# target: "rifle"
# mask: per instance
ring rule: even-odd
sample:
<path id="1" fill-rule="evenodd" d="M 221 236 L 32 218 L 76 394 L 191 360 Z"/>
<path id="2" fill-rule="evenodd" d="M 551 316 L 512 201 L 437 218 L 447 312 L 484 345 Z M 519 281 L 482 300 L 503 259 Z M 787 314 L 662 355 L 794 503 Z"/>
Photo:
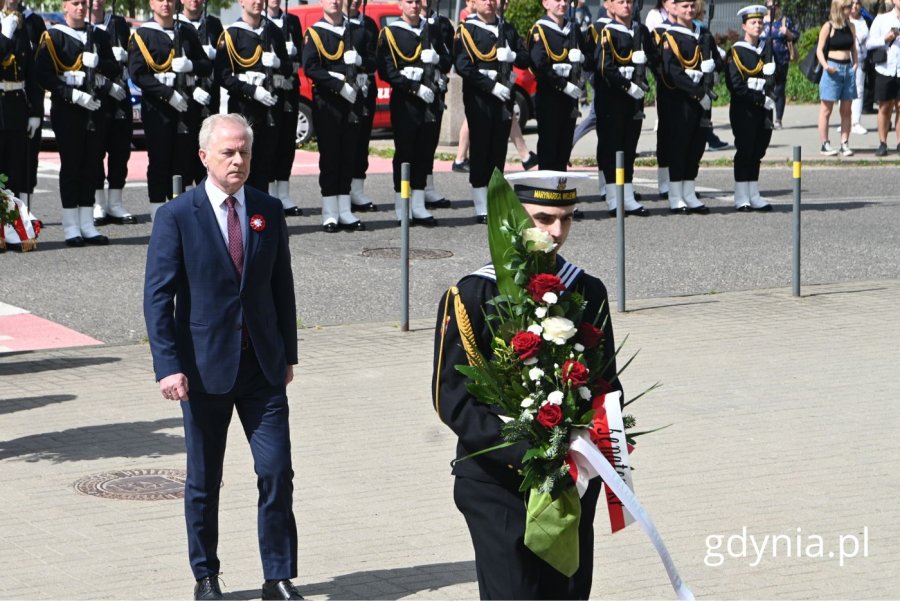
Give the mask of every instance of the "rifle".
<path id="1" fill-rule="evenodd" d="M 714 1 L 710 0 L 708 7 L 708 20 L 705 34 L 702 39 L 701 46 L 701 56 L 702 60 L 708 60 L 712 58 L 715 44 L 710 28 L 715 6 Z M 714 92 L 715 78 L 715 72 L 703 73 L 702 83 L 704 92 L 712 100 L 716 100 L 718 95 Z M 711 114 L 711 109 L 704 114 L 700 122 L 700 127 L 705 128 L 712 127 Z"/>
<path id="2" fill-rule="evenodd" d="M 357 81 L 358 68 L 355 64 L 346 65 L 347 69 L 345 83 L 349 84 L 357 93 L 356 101 L 351 108 L 348 118 L 348 122 L 354 124 L 359 122 L 359 116 L 357 107 L 361 104 L 359 96 L 361 91 Z M 351 25 L 349 17 L 353 0 L 347 0 L 347 13 L 344 22 L 344 29 L 342 39 L 345 52 L 354 49 L 350 33 Z M 361 12 L 361 26 L 364 27 L 364 14 Z"/>
<path id="3" fill-rule="evenodd" d="M 770 63 L 774 62 L 774 58 L 773 43 L 771 37 L 765 41 L 766 46 L 763 54 L 764 58 L 763 60 L 764 65 Z M 774 72 L 770 75 L 765 75 L 765 81 L 764 94 L 769 97 L 774 96 L 775 76 Z M 764 126 L 767 129 L 773 129 L 773 115 L 772 111 L 766 111 L 766 116 Z"/>
<path id="4" fill-rule="evenodd" d="M 175 5 L 175 16 L 173 24 L 173 37 L 174 57 L 183 57 L 183 50 L 180 32 L 179 19 L 182 9 L 180 0 L 176 0 Z M 192 99 L 185 93 L 186 82 L 186 78 L 184 73 L 176 73 L 174 89 L 187 103 Z M 177 115 L 176 134 L 185 134 L 189 133 L 189 129 L 185 123 L 182 112 L 176 110 Z"/>
<path id="5" fill-rule="evenodd" d="M 269 38 L 268 29 L 270 24 L 267 13 L 268 8 L 264 5 L 261 15 L 261 21 L 262 29 L 261 42 L 264 52 L 271 52 L 273 47 Z M 264 87 L 267 92 L 273 96 L 277 97 L 277 93 L 274 87 L 273 67 L 264 67 Z M 266 107 L 266 126 L 273 127 L 276 125 L 272 107 Z"/>
<path id="6" fill-rule="evenodd" d="M 111 15 L 109 20 L 109 24 L 107 28 L 111 41 L 118 45 L 118 32 L 115 23 L 116 11 L 115 13 L 116 0 L 112 0 L 111 5 Z M 126 116 L 120 101 L 114 100 L 115 110 L 113 118 L 117 120 L 124 120 Z M 120 67 L 120 76 L 113 81 L 123 88 L 127 93 L 129 89 L 125 80 L 125 74 L 126 66 Z M 110 33 L 110 29 L 114 30 Z"/>
<path id="7" fill-rule="evenodd" d="M 282 12 L 282 29 L 285 40 L 286 43 L 291 40 L 291 33 L 288 24 L 288 14 L 287 9 L 289 5 L 289 0 L 285 0 L 285 8 Z M 292 84 L 299 68 L 299 64 L 293 60 L 289 55 L 288 57 L 291 63 L 291 73 L 287 79 Z M 283 105 L 283 110 L 285 113 L 289 113 L 293 112 L 293 108 L 287 96 L 286 92 Z"/>
<path id="8" fill-rule="evenodd" d="M 637 0 L 634 6 L 634 12 L 632 25 L 633 37 L 633 51 L 643 51 L 643 30 L 641 22 L 641 13 L 643 6 L 643 0 Z M 634 70 L 633 75 L 633 83 L 646 92 L 650 89 L 646 77 L 646 61 L 645 63 L 633 66 Z M 636 110 L 634 116 L 634 120 L 643 120 L 645 116 L 642 105 L 642 101 L 635 99 Z"/>
<path id="9" fill-rule="evenodd" d="M 422 62 L 423 74 L 420 83 L 431 89 L 435 97 L 434 103 L 441 103 L 440 96 L 440 91 L 435 84 L 435 70 L 433 64 Z M 431 48 L 430 26 L 428 20 L 429 3 L 426 2 L 425 16 L 421 19 L 422 27 L 422 32 L 420 40 L 420 45 L 423 51 Z M 426 104 L 424 118 L 425 123 L 434 123 L 436 118 L 431 104 Z M 439 110 L 444 109 L 440 105 Z"/>
<path id="10" fill-rule="evenodd" d="M 578 0 L 572 0 L 571 4 L 572 8 L 572 18 L 569 24 L 569 35 L 570 45 L 572 49 L 580 49 L 579 41 L 579 37 L 577 32 L 578 26 L 576 19 L 576 13 Z M 583 85 L 583 67 L 581 62 L 576 63 L 571 63 L 571 70 L 569 74 L 569 81 L 581 89 Z M 579 101 L 576 100 L 571 111 L 571 117 L 576 119 L 580 117 L 580 112 Z"/>
<path id="11" fill-rule="evenodd" d="M 215 47 L 215 41 L 210 40 L 210 34 L 207 20 L 208 12 L 208 0 L 204 0 L 201 19 L 201 25 L 204 29 L 206 40 L 208 45 Z M 203 89 L 209 93 L 212 93 L 213 81 L 213 76 L 211 75 L 203 79 Z M 201 119 L 205 119 L 210 116 L 211 113 L 209 105 L 201 105 Z M 201 85 L 199 81 L 197 85 Z"/>
<path id="12" fill-rule="evenodd" d="M 499 0 L 499 9 L 497 23 L 498 31 L 495 43 L 495 51 L 506 46 L 506 38 L 504 28 L 505 23 L 504 19 L 505 7 L 505 0 Z M 510 84 L 511 74 L 511 64 L 504 61 L 499 61 L 497 82 L 513 90 Z M 501 121 L 507 121 L 511 120 L 513 116 L 506 102 L 503 101 L 501 111 Z"/>
<path id="13" fill-rule="evenodd" d="M 84 67 L 85 76 L 84 85 L 84 91 L 93 96 L 96 84 L 96 69 Z M 95 48 L 93 38 L 93 23 L 92 25 L 89 10 L 85 28 L 86 36 L 84 48 L 86 52 L 95 53 Z M 86 127 L 86 131 L 96 131 L 96 126 L 94 122 L 94 111 L 88 111 Z"/>

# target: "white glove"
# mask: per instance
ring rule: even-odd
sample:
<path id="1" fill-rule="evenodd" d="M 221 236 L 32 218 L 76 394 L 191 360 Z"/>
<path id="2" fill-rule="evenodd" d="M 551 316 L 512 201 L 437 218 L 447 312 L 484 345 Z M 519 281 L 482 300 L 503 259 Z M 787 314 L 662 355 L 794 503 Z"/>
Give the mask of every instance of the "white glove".
<path id="1" fill-rule="evenodd" d="M 776 69 L 776 66 L 774 62 L 770 62 L 763 65 L 762 72 L 765 76 L 770 76 L 774 74 Z"/>
<path id="2" fill-rule="evenodd" d="M 630 66 L 623 66 L 618 68 L 621 75 L 627 80 L 631 80 L 634 72 L 634 67 Z"/>
<path id="3" fill-rule="evenodd" d="M 768 96 L 766 96 L 764 102 L 764 107 L 767 111 L 771 111 L 775 109 L 776 108 L 776 104 L 774 99 Z"/>
<path id="4" fill-rule="evenodd" d="M 422 76 L 424 72 L 422 68 L 418 67 L 404 67 L 399 73 L 411 81 L 416 82 L 421 81 Z"/>
<path id="5" fill-rule="evenodd" d="M 255 100 L 268 107 L 274 106 L 277 102 L 276 98 L 263 87 L 261 86 L 256 86 L 253 96 L 254 100 Z"/>
<path id="6" fill-rule="evenodd" d="M 577 86 L 571 82 L 567 82 L 565 87 L 563 90 L 564 93 L 574 99 L 579 99 L 581 96 L 581 89 Z"/>
<path id="7" fill-rule="evenodd" d="M 123 63 L 127 62 L 128 55 L 126 50 L 119 46 L 113 46 L 112 49 L 113 54 L 117 62 Z"/>
<path id="8" fill-rule="evenodd" d="M 66 71 L 62 73 L 66 85 L 75 87 L 79 87 L 83 84 L 86 74 L 82 71 Z"/>
<path id="9" fill-rule="evenodd" d="M 188 73 L 192 72 L 193 68 L 193 64 L 191 60 L 183 56 L 175 57 L 172 62 L 172 71 L 179 74 Z"/>
<path id="10" fill-rule="evenodd" d="M 721 59 L 725 59 L 727 54 L 725 50 L 720 47 L 717 47 L 717 49 Z"/>
<path id="11" fill-rule="evenodd" d="M 700 69 L 702 73 L 706 74 L 707 73 L 711 73 L 715 71 L 715 67 L 716 65 L 714 59 L 708 59 L 702 61 L 700 65 L 701 69 Z"/>
<path id="12" fill-rule="evenodd" d="M 514 70 L 510 70 L 509 77 L 509 82 L 510 86 L 514 85 L 516 83 L 518 75 L 516 71 Z"/>
<path id="13" fill-rule="evenodd" d="M 711 109 L 712 104 L 712 100 L 710 96 L 705 94 L 699 101 L 701 108 L 705 111 Z"/>
<path id="14" fill-rule="evenodd" d="M 207 56 L 210 60 L 214 60 L 216 55 L 216 48 L 210 45 L 205 45 L 204 44 L 203 49 Z"/>
<path id="15" fill-rule="evenodd" d="M 645 52 L 641 50 L 637 50 L 639 51 L 634 51 L 631 60 L 632 64 L 637 65 L 643 65 L 647 63 L 647 58 Z"/>
<path id="16" fill-rule="evenodd" d="M 434 100 L 435 97 L 433 91 L 426 86 L 420 84 L 415 94 L 427 104 L 431 104 Z"/>
<path id="17" fill-rule="evenodd" d="M 278 69 L 280 66 L 280 59 L 272 52 L 263 52 L 261 58 L 263 66 L 269 68 Z"/>
<path id="18" fill-rule="evenodd" d="M 90 111 L 96 111 L 101 105 L 100 101 L 95 99 L 89 94 L 81 90 L 73 89 L 72 92 L 72 99 L 73 103 Z"/>
<path id="19" fill-rule="evenodd" d="M 512 63 L 516 60 L 516 53 L 511 50 L 508 46 L 505 46 L 497 49 L 497 59 L 499 62 Z"/>
<path id="20" fill-rule="evenodd" d="M 749 77 L 746 82 L 748 88 L 756 91 L 760 91 L 764 88 L 765 84 L 765 80 L 759 78 Z"/>
<path id="21" fill-rule="evenodd" d="M 29 117 L 27 125 L 27 133 L 29 138 L 33 138 L 40 127 L 41 123 L 41 119 L 38 117 Z"/>
<path id="22" fill-rule="evenodd" d="M 585 58 L 580 49 L 574 48 L 569 50 L 567 58 L 570 63 L 584 63 Z"/>
<path id="23" fill-rule="evenodd" d="M 173 91 L 173 95 L 169 98 L 168 102 L 176 111 L 181 112 L 185 112 L 188 108 L 188 104 L 184 97 L 176 91 Z"/>
<path id="24" fill-rule="evenodd" d="M 572 68 L 572 64 L 568 63 L 552 63 L 552 69 L 555 74 L 565 78 L 569 76 Z"/>
<path id="25" fill-rule="evenodd" d="M 84 67 L 89 68 L 96 68 L 99 63 L 99 58 L 97 54 L 90 52 L 84 52 L 82 55 L 82 63 Z"/>
<path id="26" fill-rule="evenodd" d="M 126 92 L 124 88 L 120 85 L 114 82 L 113 82 L 108 93 L 109 96 L 118 101 L 124 100 L 126 97 Z"/>
<path id="27" fill-rule="evenodd" d="M 0 29 L 2 29 L 2 35 L 10 39 L 12 39 L 18 26 L 18 20 L 16 14 L 10 14 L 0 19 Z"/>
<path id="28" fill-rule="evenodd" d="M 511 93 L 509 88 L 500 83 L 496 83 L 493 88 L 491 92 L 497 98 L 504 102 L 508 101 L 511 97 Z"/>
<path id="29" fill-rule="evenodd" d="M 106 76 L 101 73 L 96 73 L 94 77 L 94 85 L 97 87 L 102 87 L 106 85 L 107 80 Z"/>
<path id="30" fill-rule="evenodd" d="M 343 53 L 343 60 L 344 64 L 351 65 L 360 66 L 362 61 L 358 53 L 354 50 L 349 50 Z"/>
<path id="31" fill-rule="evenodd" d="M 642 99 L 645 95 L 645 91 L 634 83 L 631 83 L 629 88 L 626 93 L 633 98 L 637 100 Z"/>
<path id="32" fill-rule="evenodd" d="M 494 70 L 484 69 L 479 69 L 479 72 L 483 75 L 487 77 L 492 81 L 496 81 L 498 72 Z"/>
<path id="33" fill-rule="evenodd" d="M 438 64 L 439 60 L 439 56 L 436 51 L 430 49 L 426 49 L 421 51 L 421 59 L 424 64 L 430 64 L 434 65 Z"/>
<path id="34" fill-rule="evenodd" d="M 287 53 L 289 57 L 294 57 L 297 53 L 297 49 L 293 42 L 289 41 L 286 42 L 286 47 Z"/>
<path id="35" fill-rule="evenodd" d="M 357 94 L 357 90 L 347 83 L 344 83 L 340 91 L 340 94 L 348 103 L 353 104 L 356 102 Z"/>
<path id="36" fill-rule="evenodd" d="M 199 87 L 195 87 L 192 93 L 193 99 L 198 103 L 204 106 L 208 106 L 211 100 L 211 95 L 204 89 Z"/>
<path id="37" fill-rule="evenodd" d="M 696 70 L 690 69 L 686 69 L 685 74 L 690 77 L 695 84 L 701 80 L 702 76 L 702 72 Z"/>

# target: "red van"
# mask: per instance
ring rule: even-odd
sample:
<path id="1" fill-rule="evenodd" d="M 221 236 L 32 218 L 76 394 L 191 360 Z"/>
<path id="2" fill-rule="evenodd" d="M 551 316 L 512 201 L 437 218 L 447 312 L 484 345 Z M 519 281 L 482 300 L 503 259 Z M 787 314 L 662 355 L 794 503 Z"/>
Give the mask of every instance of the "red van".
<path id="1" fill-rule="evenodd" d="M 532 117 L 534 109 L 533 96 L 536 90 L 536 82 L 533 74 L 528 70 L 515 69 L 517 76 L 515 91 L 516 107 L 522 127 Z M 299 73 L 301 101 L 297 130 L 297 144 L 306 143 L 314 136 L 311 105 L 312 99 L 312 84 L 300 68 Z M 366 15 L 374 20 L 379 29 L 400 18 L 400 8 L 396 2 L 388 2 L 368 1 L 366 7 Z M 376 81 L 378 93 L 373 128 L 391 128 L 391 122 L 389 106 L 391 87 L 376 75 Z M 322 10 L 320 5 L 302 5 L 289 8 L 289 12 L 299 17 L 303 33 L 315 22 L 322 18 Z"/>

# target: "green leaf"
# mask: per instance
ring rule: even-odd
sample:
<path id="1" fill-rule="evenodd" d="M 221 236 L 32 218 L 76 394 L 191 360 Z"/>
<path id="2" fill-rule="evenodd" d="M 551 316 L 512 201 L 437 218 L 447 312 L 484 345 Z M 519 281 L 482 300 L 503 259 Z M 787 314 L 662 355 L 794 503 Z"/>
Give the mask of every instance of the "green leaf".
<path id="1" fill-rule="evenodd" d="M 495 169 L 488 187 L 488 235 L 492 261 L 495 269 L 498 288 L 501 293 L 517 301 L 523 294 L 521 287 L 515 284 L 516 272 L 507 268 L 507 261 L 513 256 L 515 252 L 509 235 L 504 235 L 503 227 L 504 221 L 510 224 L 517 224 L 530 218 L 516 195 L 499 170 Z"/>

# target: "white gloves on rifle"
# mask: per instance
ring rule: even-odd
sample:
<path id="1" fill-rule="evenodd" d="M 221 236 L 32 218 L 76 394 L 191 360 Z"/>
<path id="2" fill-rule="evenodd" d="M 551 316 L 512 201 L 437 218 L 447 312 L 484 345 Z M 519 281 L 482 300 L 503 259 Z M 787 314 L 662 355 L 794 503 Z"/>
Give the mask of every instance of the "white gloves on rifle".
<path id="1" fill-rule="evenodd" d="M 637 100 L 641 99 L 646 95 L 643 89 L 634 83 L 631 83 L 627 91 L 628 95 Z"/>
<path id="2" fill-rule="evenodd" d="M 122 85 L 112 82 L 108 94 L 109 96 L 118 101 L 123 101 L 126 97 L 126 92 Z"/>
<path id="3" fill-rule="evenodd" d="M 127 62 L 128 55 L 126 50 L 120 46 L 113 46 L 112 49 L 113 54 L 117 62 L 123 63 Z"/>
<path id="4" fill-rule="evenodd" d="M 775 109 L 776 108 L 776 104 L 774 99 L 768 96 L 766 96 L 764 102 L 764 107 L 767 111 L 771 111 Z"/>
<path id="5" fill-rule="evenodd" d="M 179 74 L 189 73 L 193 71 L 193 64 L 191 60 L 183 56 L 173 58 L 172 63 L 172 71 Z"/>
<path id="6" fill-rule="evenodd" d="M 647 63 L 647 58 L 645 52 L 641 50 L 638 50 L 633 52 L 632 56 L 631 61 L 633 65 L 643 65 Z"/>
<path id="7" fill-rule="evenodd" d="M 568 50 L 568 56 L 567 56 L 569 63 L 575 64 L 584 62 L 585 58 L 583 54 L 579 49 L 576 48 Z"/>
<path id="8" fill-rule="evenodd" d="M 96 111 L 101 105 L 100 101 L 93 98 L 93 96 L 81 90 L 73 89 L 72 92 L 72 102 L 77 105 L 90 111 Z"/>
<path id="9" fill-rule="evenodd" d="M 265 106 L 270 107 L 275 105 L 277 101 L 275 97 L 262 86 L 256 86 L 253 96 L 254 100 L 261 103 Z"/>
<path id="10" fill-rule="evenodd" d="M 82 55 L 82 63 L 84 67 L 93 69 L 97 67 L 99 63 L 99 58 L 97 54 L 90 52 L 84 52 Z"/>
<path id="11" fill-rule="evenodd" d="M 565 78 L 569 77 L 572 69 L 572 63 L 553 63 L 552 68 L 553 72 L 557 75 Z"/>
<path id="12" fill-rule="evenodd" d="M 705 74 L 715 72 L 716 62 L 712 59 L 706 59 L 701 62 L 700 67 L 701 72 Z"/>
<path id="13" fill-rule="evenodd" d="M 765 79 L 751 77 L 746 80 L 746 84 L 749 89 L 757 91 L 762 91 L 765 86 Z"/>
<path id="14" fill-rule="evenodd" d="M 349 50 L 343 53 L 343 60 L 344 64 L 351 65 L 360 66 L 362 61 L 358 53 L 354 50 Z"/>
<path id="15" fill-rule="evenodd" d="M 421 67 L 405 67 L 400 70 L 401 75 L 411 81 L 416 82 L 421 81 L 424 72 Z"/>
<path id="16" fill-rule="evenodd" d="M 207 56 L 210 60 L 214 60 L 216 55 L 216 48 L 210 45 L 205 45 L 204 44 L 203 49 Z"/>
<path id="17" fill-rule="evenodd" d="M 495 97 L 504 102 L 509 101 L 511 97 L 511 93 L 509 88 L 504 85 L 500 83 L 496 83 L 493 88 L 491 92 Z"/>
<path id="18" fill-rule="evenodd" d="M 516 53 L 507 46 L 503 46 L 505 47 L 497 48 L 496 55 L 498 62 L 512 63 L 516 60 Z"/>
<path id="19" fill-rule="evenodd" d="M 188 108 L 188 104 L 186 99 L 180 94 L 176 91 L 173 91 L 173 95 L 169 98 L 168 102 L 176 111 L 181 112 L 186 112 Z"/>
<path id="20" fill-rule="evenodd" d="M 12 39 L 18 26 L 18 19 L 16 14 L 10 14 L 0 19 L 0 30 L 2 30 L 2 35 L 10 39 Z"/>
<path id="21" fill-rule="evenodd" d="M 776 68 L 775 62 L 770 62 L 763 65 L 762 71 L 763 75 L 769 76 L 774 75 Z"/>
<path id="22" fill-rule="evenodd" d="M 621 66 L 617 68 L 619 72 L 626 80 L 631 80 L 634 72 L 634 67 L 630 66 Z"/>
<path id="23" fill-rule="evenodd" d="M 705 94 L 699 101 L 701 108 L 705 111 L 710 110 L 712 105 L 712 100 L 710 96 Z"/>
<path id="24" fill-rule="evenodd" d="M 479 72 L 483 75 L 487 77 L 492 81 L 496 81 L 498 72 L 494 70 L 484 69 L 479 69 Z"/>
<path id="25" fill-rule="evenodd" d="M 271 52 L 263 52 L 261 57 L 262 63 L 264 67 L 276 69 L 280 68 L 280 60 L 275 53 Z"/>
<path id="26" fill-rule="evenodd" d="M 340 91 L 340 94 L 348 103 L 353 104 L 356 102 L 357 96 L 357 92 L 355 88 L 348 83 L 344 83 Z"/>
<path id="27" fill-rule="evenodd" d="M 29 138 L 33 138 L 37 132 L 40 127 L 41 123 L 41 119 L 38 117 L 29 117 L 27 125 L 27 133 Z"/>
<path id="28" fill-rule="evenodd" d="M 420 84 L 415 94 L 426 103 L 431 104 L 434 100 L 435 96 L 432 90 L 426 86 Z"/>
<path id="29" fill-rule="evenodd" d="M 292 41 L 287 41 L 286 43 L 286 47 L 287 53 L 289 57 L 295 57 L 297 53 L 297 49 L 295 45 Z"/>
<path id="30" fill-rule="evenodd" d="M 437 52 L 430 48 L 421 51 L 421 59 L 424 64 L 430 64 L 434 65 L 438 64 L 439 60 L 439 56 Z"/>
<path id="31" fill-rule="evenodd" d="M 702 78 L 702 72 L 696 70 L 690 69 L 685 69 L 685 74 L 692 79 L 693 83 L 698 84 Z"/>
<path id="32" fill-rule="evenodd" d="M 199 87 L 195 87 L 192 93 L 193 100 L 200 104 L 204 106 L 208 106 L 211 100 L 211 95 L 204 89 Z"/>
<path id="33" fill-rule="evenodd" d="M 565 87 L 563 90 L 564 93 L 574 99 L 579 99 L 581 96 L 581 89 L 577 86 L 571 82 L 567 82 Z"/>

